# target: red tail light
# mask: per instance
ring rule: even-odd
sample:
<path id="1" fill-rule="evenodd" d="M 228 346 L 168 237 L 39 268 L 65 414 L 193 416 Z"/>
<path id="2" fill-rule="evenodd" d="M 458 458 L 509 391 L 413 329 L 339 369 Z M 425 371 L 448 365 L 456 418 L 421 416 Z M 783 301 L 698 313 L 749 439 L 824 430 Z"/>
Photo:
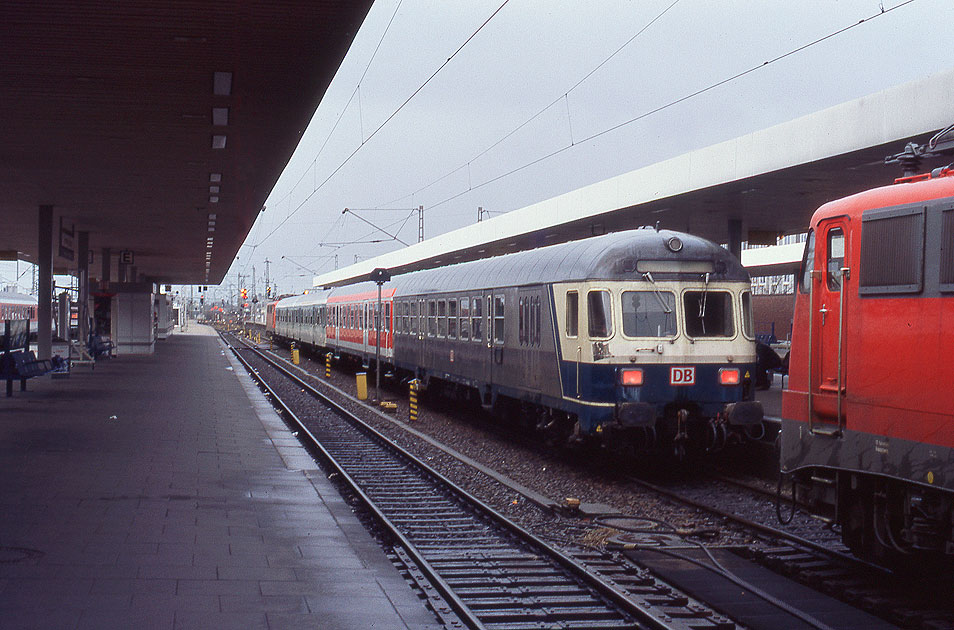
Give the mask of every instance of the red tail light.
<path id="1" fill-rule="evenodd" d="M 720 384 L 725 386 L 738 385 L 740 381 L 740 371 L 736 368 L 722 368 L 719 372 L 719 376 Z"/>
<path id="2" fill-rule="evenodd" d="M 620 371 L 620 383 L 625 386 L 641 386 L 643 383 L 643 373 L 642 369 L 624 369 Z"/>

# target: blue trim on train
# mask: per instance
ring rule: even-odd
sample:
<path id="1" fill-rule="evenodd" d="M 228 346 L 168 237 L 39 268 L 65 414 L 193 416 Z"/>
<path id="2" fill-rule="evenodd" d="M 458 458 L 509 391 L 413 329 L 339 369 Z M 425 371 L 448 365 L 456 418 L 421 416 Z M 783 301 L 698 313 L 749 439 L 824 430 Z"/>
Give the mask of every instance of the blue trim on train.
<path id="1" fill-rule="evenodd" d="M 597 402 L 647 402 L 659 406 L 659 411 L 670 402 L 680 402 L 697 406 L 704 415 L 715 415 L 728 403 L 742 401 L 747 372 L 750 376 L 750 382 L 755 372 L 755 364 L 703 363 L 641 364 L 579 363 L 580 400 Z M 561 377 L 565 394 L 572 397 L 576 395 L 577 362 L 561 361 Z M 671 367 L 695 367 L 694 385 L 671 385 L 670 372 Z M 619 373 L 622 369 L 643 369 L 643 386 L 623 386 L 619 384 Z M 721 368 L 740 369 L 740 384 L 735 386 L 724 386 L 719 383 L 719 372 Z M 753 390 L 750 384 L 748 400 L 753 399 Z"/>

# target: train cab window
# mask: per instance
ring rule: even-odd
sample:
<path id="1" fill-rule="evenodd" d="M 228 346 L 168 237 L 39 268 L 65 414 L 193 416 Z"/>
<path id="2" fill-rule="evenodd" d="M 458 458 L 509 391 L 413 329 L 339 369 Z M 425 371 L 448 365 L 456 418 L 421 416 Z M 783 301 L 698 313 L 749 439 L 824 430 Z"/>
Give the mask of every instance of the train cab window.
<path id="1" fill-rule="evenodd" d="M 472 303 L 472 316 L 471 320 L 472 326 L 472 339 L 475 341 L 482 341 L 482 324 L 483 320 L 482 309 L 482 301 L 480 297 L 474 297 Z"/>
<path id="2" fill-rule="evenodd" d="M 501 295 L 495 295 L 493 299 L 493 338 L 495 343 L 503 344 L 505 340 L 505 296 Z"/>
<path id="3" fill-rule="evenodd" d="M 800 281 L 799 285 L 802 293 L 809 293 L 811 286 L 811 273 L 814 267 L 815 253 L 815 235 L 814 230 L 810 230 L 806 242 L 801 268 Z"/>
<path id="4" fill-rule="evenodd" d="M 653 291 L 623 291 L 622 296 L 622 318 L 623 334 L 627 337 L 672 337 L 676 335 L 675 295 L 671 292 L 657 290 Z"/>
<path id="5" fill-rule="evenodd" d="M 577 291 L 568 291 L 566 294 L 566 326 L 565 328 L 567 337 L 578 337 L 579 321 L 579 299 Z"/>
<path id="6" fill-rule="evenodd" d="M 755 338 L 754 329 L 754 323 L 752 305 L 752 296 L 750 291 L 744 291 L 741 295 L 741 301 L 742 309 L 741 313 L 742 321 L 742 328 L 743 334 L 746 338 L 753 339 Z"/>
<path id="7" fill-rule="evenodd" d="M 437 303 L 433 300 L 428 301 L 427 326 L 427 334 L 432 337 L 437 335 L 438 328 L 437 327 Z"/>
<path id="8" fill-rule="evenodd" d="M 828 231 L 827 238 L 827 260 L 826 271 L 827 283 L 829 290 L 837 292 L 841 290 L 842 278 L 842 274 L 841 270 L 844 266 L 845 254 L 845 236 L 842 228 L 833 228 Z"/>
<path id="9" fill-rule="evenodd" d="M 684 295 L 684 303 L 686 323 L 686 333 L 691 337 L 734 337 L 732 298 L 730 293 L 720 291 L 700 290 L 698 291 L 687 291 Z"/>
<path id="10" fill-rule="evenodd" d="M 593 290 L 588 292 L 587 297 L 588 333 L 591 338 L 607 338 L 613 335 L 612 306 L 611 297 L 609 291 L 603 290 Z"/>
<path id="11" fill-rule="evenodd" d="M 470 299 L 467 297 L 460 298 L 459 313 L 459 338 L 462 340 L 470 340 Z"/>
<path id="12" fill-rule="evenodd" d="M 450 299 L 447 303 L 447 337 L 453 339 L 457 339 L 458 309 L 458 303 L 456 299 Z"/>

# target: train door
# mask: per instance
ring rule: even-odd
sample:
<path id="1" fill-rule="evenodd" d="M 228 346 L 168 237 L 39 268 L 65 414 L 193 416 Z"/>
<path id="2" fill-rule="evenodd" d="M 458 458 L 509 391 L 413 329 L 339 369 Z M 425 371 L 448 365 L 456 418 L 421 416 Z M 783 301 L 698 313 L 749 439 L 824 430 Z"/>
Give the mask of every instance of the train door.
<path id="1" fill-rule="evenodd" d="M 488 336 L 488 344 L 490 351 L 491 382 L 506 382 L 506 376 L 503 371 L 505 334 L 506 310 L 507 305 L 504 293 L 495 293 L 487 296 Z"/>
<path id="2" fill-rule="evenodd" d="M 816 244 L 815 265 L 811 283 L 810 343 L 811 347 L 810 370 L 810 423 L 813 429 L 825 432 L 843 429 L 846 423 L 844 401 L 847 386 L 846 361 L 846 307 L 851 275 L 847 266 L 849 245 L 849 220 L 846 216 L 820 221 L 815 232 Z"/>

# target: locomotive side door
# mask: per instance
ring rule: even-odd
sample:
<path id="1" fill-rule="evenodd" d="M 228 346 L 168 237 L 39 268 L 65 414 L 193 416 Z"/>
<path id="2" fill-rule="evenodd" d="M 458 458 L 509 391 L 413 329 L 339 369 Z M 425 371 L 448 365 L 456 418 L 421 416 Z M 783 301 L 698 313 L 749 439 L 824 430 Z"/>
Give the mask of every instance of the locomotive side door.
<path id="1" fill-rule="evenodd" d="M 847 385 L 846 362 L 846 306 L 851 277 L 848 267 L 849 235 L 849 218 L 837 217 L 819 222 L 816 232 L 816 263 L 812 275 L 810 329 L 811 342 L 810 373 L 810 425 L 813 431 L 831 432 L 835 429 L 840 432 L 845 426 L 845 414 L 844 401 Z"/>

